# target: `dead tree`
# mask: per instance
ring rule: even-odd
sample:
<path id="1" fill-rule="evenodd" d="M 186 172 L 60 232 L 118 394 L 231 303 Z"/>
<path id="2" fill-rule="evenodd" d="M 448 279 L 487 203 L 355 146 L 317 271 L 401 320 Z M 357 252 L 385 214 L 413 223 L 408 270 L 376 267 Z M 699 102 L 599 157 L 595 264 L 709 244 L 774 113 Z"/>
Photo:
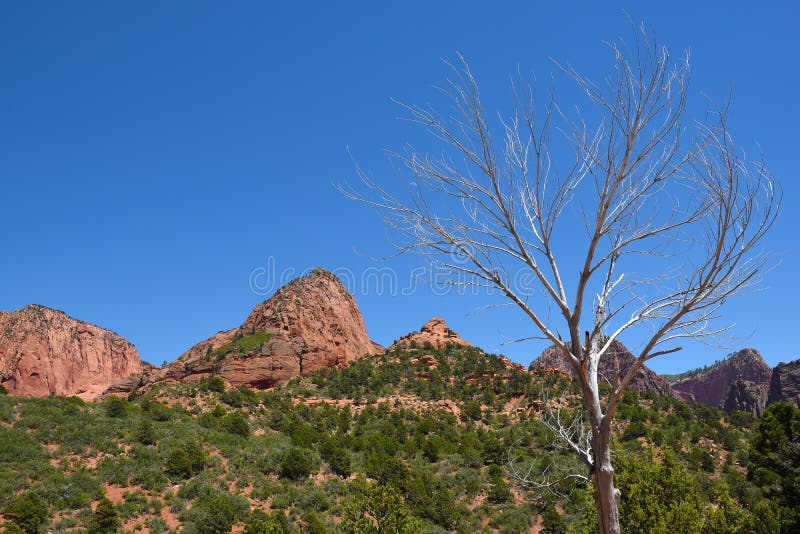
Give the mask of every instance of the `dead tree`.
<path id="1" fill-rule="evenodd" d="M 577 375 L 589 437 L 584 441 L 580 432 L 555 422 L 553 427 L 586 464 L 586 477 L 593 485 L 601 533 L 619 533 L 618 507 L 620 492 L 615 488 L 610 437 L 616 409 L 632 377 L 649 359 L 681 350 L 679 339 L 712 337 L 726 330 L 713 322 L 727 300 L 756 286 L 768 261 L 758 244 L 776 220 L 782 193 L 762 159 L 749 162 L 733 142 L 727 127 L 728 109 L 709 106 L 701 121 L 690 121 L 687 110 L 689 63 L 687 55 L 674 62 L 665 48 L 641 27 L 630 45 L 620 42 L 607 45 L 614 57 L 609 76 L 598 85 L 568 66 L 557 67 L 578 86 L 588 102 L 583 111 L 563 111 L 552 92 L 541 104 L 532 85 L 516 90 L 514 113 L 490 122 L 471 69 L 463 58 L 451 67 L 452 78 L 442 90 L 453 107 L 444 114 L 431 107 L 401 104 L 412 120 L 426 128 L 438 144 L 436 157 L 412 148 L 393 155 L 414 177 L 406 194 L 396 194 L 358 169 L 365 187 L 343 189 L 348 196 L 378 208 L 398 237 L 399 250 L 432 256 L 451 275 L 450 282 L 494 288 L 530 318 L 536 333 L 557 347 Z M 598 386 L 598 362 L 614 341 L 634 332 L 645 340 L 635 352 L 636 362 L 603 397 Z M 563 261 L 580 250 L 580 260 Z M 517 276 L 522 269 L 531 277 Z"/>

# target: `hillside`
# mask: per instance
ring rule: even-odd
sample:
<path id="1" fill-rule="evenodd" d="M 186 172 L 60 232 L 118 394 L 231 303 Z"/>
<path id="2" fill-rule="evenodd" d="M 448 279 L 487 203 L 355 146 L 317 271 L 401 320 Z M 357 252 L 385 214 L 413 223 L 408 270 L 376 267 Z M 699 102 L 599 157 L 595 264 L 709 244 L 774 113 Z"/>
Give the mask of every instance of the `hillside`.
<path id="1" fill-rule="evenodd" d="M 512 363 L 471 346 L 404 346 L 353 361 L 345 367 L 324 368 L 266 392 L 230 387 L 216 375 L 192 384 L 157 384 L 147 392 L 88 405 L 75 398 L 23 399 L 0 395 L 0 512 L 18 518 L 21 501 L 27 510 L 43 510 L 42 524 L 48 532 L 78 532 L 97 524 L 98 508 L 117 517 L 127 532 L 267 532 L 360 532 L 375 521 L 402 526 L 405 532 L 536 532 L 545 526 L 558 532 L 582 532 L 592 524 L 589 490 L 580 483 L 563 489 L 563 497 L 542 495 L 519 486 L 503 469 L 510 450 L 543 468 L 550 463 L 558 469 L 575 468 L 573 456 L 554 445 L 540 420 L 543 409 L 557 400 L 565 415 L 577 400 L 569 379 L 551 369 L 528 373 Z M 745 438 L 754 420 L 743 415 L 730 416 L 699 404 L 693 408 L 679 400 L 631 391 L 620 407 L 616 436 L 619 487 L 632 496 L 642 484 L 659 484 L 663 476 L 671 489 L 646 499 L 623 500 L 622 517 L 629 531 L 651 531 L 650 518 L 678 513 L 704 525 L 723 523 L 746 532 L 762 512 L 747 511 L 761 499 L 744 477 Z"/>

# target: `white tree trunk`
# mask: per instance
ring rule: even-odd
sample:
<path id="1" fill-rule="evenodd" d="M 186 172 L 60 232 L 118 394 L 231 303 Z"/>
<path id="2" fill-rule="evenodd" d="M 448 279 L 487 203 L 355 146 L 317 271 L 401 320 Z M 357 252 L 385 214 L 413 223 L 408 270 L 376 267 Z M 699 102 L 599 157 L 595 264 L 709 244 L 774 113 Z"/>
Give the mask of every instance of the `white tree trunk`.
<path id="1" fill-rule="evenodd" d="M 593 437 L 593 451 L 594 467 L 591 476 L 595 491 L 595 503 L 598 516 L 599 530 L 600 534 L 620 534 L 618 510 L 620 499 L 620 491 L 614 487 L 614 472 L 611 461 L 610 432 L 603 425 L 599 434 Z"/>

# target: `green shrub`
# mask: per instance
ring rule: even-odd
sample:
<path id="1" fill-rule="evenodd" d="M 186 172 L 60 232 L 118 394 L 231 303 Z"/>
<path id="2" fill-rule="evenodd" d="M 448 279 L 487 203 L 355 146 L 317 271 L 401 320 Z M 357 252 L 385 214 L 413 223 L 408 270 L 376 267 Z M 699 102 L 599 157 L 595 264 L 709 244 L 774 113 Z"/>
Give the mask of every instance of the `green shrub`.
<path id="1" fill-rule="evenodd" d="M 244 518 L 249 512 L 249 506 L 244 498 L 232 495 L 225 492 L 214 492 L 213 494 L 201 497 L 196 501 L 186 515 L 187 519 L 191 524 L 190 532 L 201 534 L 221 534 L 229 532 L 235 522 Z"/>
<path id="2" fill-rule="evenodd" d="M 2 530 L 3 534 L 25 534 L 24 530 L 14 522 L 7 522 L 2 525 L 4 530 Z"/>
<path id="3" fill-rule="evenodd" d="M 349 453 L 343 447 L 335 447 L 325 459 L 327 461 L 332 472 L 339 476 L 344 478 L 349 477 L 352 472 L 351 458 Z"/>
<path id="4" fill-rule="evenodd" d="M 218 376 L 213 376 L 203 381 L 200 385 L 200 390 L 203 391 L 215 392 L 220 393 L 224 392 L 226 388 L 224 380 Z"/>
<path id="5" fill-rule="evenodd" d="M 105 409 L 106 413 L 109 417 L 116 418 L 121 418 L 125 416 L 127 409 L 128 404 L 127 400 L 121 397 L 111 396 L 106 403 Z"/>
<path id="6" fill-rule="evenodd" d="M 414 518 L 406 506 L 400 493 L 393 486 L 365 482 L 364 478 L 360 477 L 350 485 L 352 496 L 345 501 L 343 508 L 342 526 L 346 532 L 351 532 L 375 534 L 390 532 L 394 534 L 416 534 L 422 531 L 422 526 L 418 519 Z"/>
<path id="7" fill-rule="evenodd" d="M 245 534 L 289 534 L 292 532 L 287 518 L 283 512 L 279 511 L 274 511 L 269 515 L 261 510 L 253 510 L 249 517 L 245 523 Z"/>
<path id="8" fill-rule="evenodd" d="M 221 420 L 221 427 L 229 433 L 244 437 L 248 437 L 250 434 L 250 427 L 248 422 L 243 415 L 237 412 L 224 416 Z"/>
<path id="9" fill-rule="evenodd" d="M 296 447 L 291 447 L 285 453 L 279 467 L 280 477 L 287 478 L 293 480 L 299 480 L 308 477 L 313 467 L 313 461 L 311 453 L 307 449 Z"/>
<path id="10" fill-rule="evenodd" d="M 35 534 L 41 532 L 49 517 L 49 513 L 47 504 L 38 494 L 31 492 L 25 492 L 15 497 L 6 507 L 3 511 L 4 517 L 17 525 L 28 534 Z"/>
<path id="11" fill-rule="evenodd" d="M 143 418 L 138 423 L 135 433 L 135 440 L 144 445 L 155 445 L 157 441 L 157 437 L 155 427 L 149 419 Z"/>
<path id="12" fill-rule="evenodd" d="M 121 523 L 118 515 L 113 503 L 109 499 L 105 497 L 98 502 L 88 529 L 88 534 L 108 534 L 117 532 Z"/>

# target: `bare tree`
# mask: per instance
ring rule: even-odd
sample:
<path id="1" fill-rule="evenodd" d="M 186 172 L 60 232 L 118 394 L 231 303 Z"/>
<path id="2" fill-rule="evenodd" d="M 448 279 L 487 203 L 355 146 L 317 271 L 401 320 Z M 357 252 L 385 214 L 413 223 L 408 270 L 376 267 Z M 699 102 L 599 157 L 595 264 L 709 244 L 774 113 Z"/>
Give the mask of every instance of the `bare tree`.
<path id="1" fill-rule="evenodd" d="M 687 110 L 689 71 L 688 54 L 677 61 L 642 26 L 629 46 L 621 42 L 607 44 L 615 59 L 609 76 L 599 85 L 569 67 L 558 65 L 588 99 L 587 111 L 564 111 L 551 92 L 541 105 L 531 84 L 522 91 L 514 84 L 515 112 L 490 124 L 475 77 L 464 59 L 451 66 L 453 77 L 442 90 L 453 108 L 443 115 L 434 108 L 402 104 L 411 120 L 425 127 L 439 144 L 440 155 L 434 157 L 411 148 L 392 155 L 414 175 L 406 196 L 394 194 L 358 169 L 368 190 L 347 188 L 344 194 L 381 209 L 387 224 L 397 232 L 399 250 L 433 256 L 452 276 L 449 282 L 494 288 L 523 311 L 540 335 L 556 346 L 576 373 L 590 435 L 587 442 L 579 430 L 552 420 L 554 431 L 581 457 L 594 490 L 601 533 L 619 533 L 618 507 L 620 492 L 615 488 L 610 445 L 612 422 L 623 393 L 638 370 L 651 358 L 680 351 L 679 339 L 714 337 L 726 329 L 712 326 L 726 300 L 756 286 L 768 259 L 757 247 L 777 216 L 782 193 L 763 161 L 748 162 L 729 136 L 726 110 L 709 105 L 701 121 L 690 121 Z M 636 362 L 602 397 L 598 385 L 598 362 L 616 339 L 635 332 L 645 340 L 635 352 Z M 532 274 L 535 288 L 516 276 L 521 268 Z"/>

